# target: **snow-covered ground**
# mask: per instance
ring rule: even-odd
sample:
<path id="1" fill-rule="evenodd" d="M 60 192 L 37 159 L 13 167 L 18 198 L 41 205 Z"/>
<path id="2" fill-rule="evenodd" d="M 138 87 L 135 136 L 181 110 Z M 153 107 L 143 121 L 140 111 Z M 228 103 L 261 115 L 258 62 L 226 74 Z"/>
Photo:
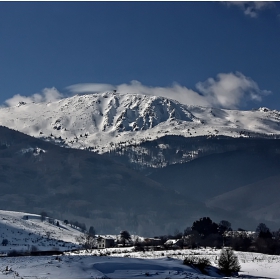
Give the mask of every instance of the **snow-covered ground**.
<path id="1" fill-rule="evenodd" d="M 134 247 L 115 248 L 73 251 L 65 252 L 64 255 L 54 256 L 35 256 L 7 257 L 3 255 L 12 250 L 23 251 L 28 251 L 32 250 L 32 245 L 38 249 L 43 251 L 54 250 L 66 251 L 80 247 L 75 238 L 81 235 L 80 231 L 55 219 L 54 225 L 46 221 L 41 221 L 41 217 L 38 215 L 27 213 L 7 211 L 0 210 L 0 251 L 2 255 L 0 258 L 0 278 L 46 279 L 63 278 L 147 278 L 222 278 L 217 269 L 217 262 L 220 250 L 210 249 L 212 248 L 191 250 L 187 249 L 179 250 L 171 250 L 136 252 Z M 280 256 L 274 256 L 257 253 L 236 252 L 241 266 L 240 278 L 280 278 Z M 211 266 L 208 270 L 208 275 L 202 273 L 197 269 L 183 265 L 184 258 L 191 255 L 202 257 L 207 257 L 211 262 Z M 10 242 L 5 246 L 2 245 L 2 239 L 6 239 Z M 55 224 L 59 221 L 59 227 Z"/>
<path id="2" fill-rule="evenodd" d="M 177 279 L 186 278 L 223 278 L 216 269 L 217 265 L 217 259 L 221 250 L 204 249 L 194 250 L 182 250 L 138 253 L 132 252 L 133 248 L 114 248 L 102 250 L 94 250 L 91 252 L 70 253 L 62 256 L 32 257 L 6 257 L 0 258 L 0 278 L 21 278 L 26 279 L 35 278 L 42 279 L 65 278 L 112 278 L 116 279 L 125 278 L 127 279 L 138 278 L 144 279 L 149 278 L 160 279 L 173 278 Z M 280 256 L 274 256 L 252 253 L 236 252 L 241 265 L 241 270 L 239 274 L 239 278 L 280 278 Z M 182 260 L 189 255 L 195 255 L 201 257 L 208 257 L 211 261 L 211 266 L 207 271 L 209 275 L 203 274 L 197 269 L 182 264 Z M 108 255 L 109 251 L 112 254 Z M 106 251 L 107 256 L 104 255 Z"/>
<path id="3" fill-rule="evenodd" d="M 206 278 L 206 277 L 194 269 L 190 267 L 183 265 L 181 261 L 165 258 L 152 260 L 150 259 L 142 259 L 119 257 L 107 257 L 85 256 L 67 256 L 53 257 L 30 257 L 4 258 L 0 259 L 0 267 L 5 269 L 0 272 L 0 278 L 52 278 L 112 278 L 116 279 L 123 278 L 165 278 Z M 5 270 L 8 265 L 8 271 Z"/>
<path id="4" fill-rule="evenodd" d="M 75 238 L 82 234 L 79 230 L 67 225 L 62 221 L 55 219 L 54 224 L 48 223 L 48 217 L 45 221 L 41 221 L 41 216 L 39 215 L 21 212 L 7 211 L 0 210 L 0 253 L 5 253 L 13 250 L 20 251 L 43 250 L 41 251 L 54 250 L 58 250 L 63 251 L 80 248 Z M 8 244 L 3 246 L 2 242 L 4 239 L 8 240 Z"/>
<path id="5" fill-rule="evenodd" d="M 209 259 L 213 267 L 218 267 L 218 260 L 221 250 L 209 248 L 207 249 L 187 249 L 177 250 L 157 251 L 135 252 L 133 247 L 129 248 L 110 248 L 102 250 L 93 250 L 87 253 L 86 251 L 81 251 L 80 254 L 85 255 L 92 255 L 96 256 L 103 255 L 107 255 L 113 257 L 135 258 L 155 260 L 156 259 L 168 260 L 170 261 L 175 260 L 179 260 L 182 262 L 188 256 L 194 256 L 202 258 L 205 257 Z M 280 278 L 280 256 L 263 254 L 259 253 L 245 252 L 234 251 L 238 258 L 241 266 L 241 270 L 239 274 L 240 277 L 247 278 L 253 277 L 254 278 L 262 278 L 260 277 L 269 278 Z M 216 271 L 210 269 L 209 273 L 213 276 L 217 276 Z M 219 274 L 217 278 L 222 278 Z M 73 255 L 73 253 L 69 253 L 69 255 Z"/>

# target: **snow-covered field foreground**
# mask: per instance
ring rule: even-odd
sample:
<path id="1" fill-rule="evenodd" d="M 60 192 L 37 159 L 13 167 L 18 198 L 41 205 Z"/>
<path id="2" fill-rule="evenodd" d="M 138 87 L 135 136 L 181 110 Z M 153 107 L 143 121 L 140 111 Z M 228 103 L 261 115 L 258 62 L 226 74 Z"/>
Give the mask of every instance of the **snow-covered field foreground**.
<path id="1" fill-rule="evenodd" d="M 32 256 L 10 257 L 3 256 L 13 250 L 20 252 L 32 251 L 36 246 L 36 250 L 45 251 L 50 250 L 63 251 L 72 250 L 80 247 L 76 239 L 82 232 L 57 219 L 53 225 L 47 221 L 41 221 L 40 215 L 18 212 L 0 210 L 0 254 L 4 257 L 0 257 L 0 279 L 7 278 L 39 279 L 70 278 L 172 278 L 222 278 L 217 268 L 217 264 L 220 251 L 212 249 L 151 251 L 140 252 L 136 252 L 134 247 L 114 248 L 110 248 L 97 250 L 83 250 L 70 252 L 64 252 L 64 255 L 56 256 Z M 238 277 L 245 278 L 280 278 L 280 256 L 273 256 L 256 253 L 236 252 L 242 267 Z M 201 273 L 198 269 L 183 265 L 183 260 L 190 255 L 198 257 L 207 257 L 211 262 L 211 266 L 208 270 L 208 275 Z M 7 245 L 2 244 L 4 239 L 9 240 Z"/>
<path id="2" fill-rule="evenodd" d="M 205 278 L 200 273 L 189 267 L 183 265 L 181 261 L 167 258 L 151 260 L 153 259 L 142 259 L 119 257 L 76 256 L 60 256 L 61 262 L 54 257 L 32 257 L 4 258 L 0 259 L 0 265 L 1 269 L 0 278 L 84 278 L 198 278 L 196 277 Z M 6 266 L 8 266 L 8 271 L 5 271 Z"/>
<path id="3" fill-rule="evenodd" d="M 133 252 L 133 248 L 113 248 L 102 250 L 93 250 L 89 252 L 82 251 L 78 253 L 65 253 L 68 255 L 58 256 L 20 257 L 0 258 L 0 278 L 4 279 L 17 278 L 29 279 L 34 278 L 42 279 L 65 278 L 139 278 L 145 279 L 152 278 L 156 279 L 163 278 L 173 278 L 177 279 L 188 278 L 224 278 L 218 273 L 217 266 L 217 259 L 221 250 L 204 249 L 194 250 L 174 250 L 151 252 Z M 238 278 L 280 278 L 280 256 L 274 256 L 255 253 L 236 252 L 241 265 L 241 269 Z M 209 275 L 202 274 L 200 271 L 182 264 L 182 260 L 189 255 L 195 255 L 201 257 L 206 257 L 210 259 L 212 266 L 207 270 Z"/>

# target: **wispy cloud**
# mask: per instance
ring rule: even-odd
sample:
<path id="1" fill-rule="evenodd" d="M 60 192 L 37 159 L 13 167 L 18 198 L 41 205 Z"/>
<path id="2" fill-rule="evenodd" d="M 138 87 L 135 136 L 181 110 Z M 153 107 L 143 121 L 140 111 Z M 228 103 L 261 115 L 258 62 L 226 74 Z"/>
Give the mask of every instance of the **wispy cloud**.
<path id="1" fill-rule="evenodd" d="M 43 89 L 41 93 L 36 93 L 30 96 L 23 96 L 19 94 L 15 95 L 11 98 L 5 101 L 5 104 L 8 106 L 16 106 L 19 102 L 32 103 L 51 102 L 58 100 L 64 97 L 62 93 L 60 93 L 57 89 L 53 87 L 54 88 L 47 88 Z"/>
<path id="2" fill-rule="evenodd" d="M 78 94 L 81 93 L 96 93 L 100 92 L 111 91 L 115 89 L 115 86 L 111 85 L 111 84 L 93 83 L 81 83 L 83 84 L 78 84 L 70 86 L 67 87 L 67 88 L 70 92 Z"/>
<path id="3" fill-rule="evenodd" d="M 169 87 L 156 87 L 146 86 L 137 81 L 133 81 L 129 84 L 122 84 L 117 87 L 117 91 L 120 92 L 135 93 L 148 95 L 155 96 L 160 96 L 176 100 L 183 104 L 196 105 L 198 104 L 202 106 L 206 106 L 210 104 L 204 99 L 205 98 L 193 90 L 183 86 L 177 83 L 173 83 L 173 85 Z"/>
<path id="4" fill-rule="evenodd" d="M 267 9 L 274 8 L 276 4 L 270 1 L 229 1 L 227 2 L 222 2 L 225 4 L 229 7 L 234 6 L 236 6 L 240 8 L 244 13 L 244 14 L 253 18 L 256 18 L 261 11 Z"/>
<path id="5" fill-rule="evenodd" d="M 96 93 L 115 90 L 120 93 L 132 93 L 155 96 L 160 96 L 176 100 L 183 104 L 192 105 L 208 106 L 232 109 L 236 109 L 250 101 L 260 102 L 264 96 L 272 92 L 265 90 L 261 90 L 255 81 L 250 78 L 243 75 L 242 73 L 237 72 L 235 73 L 219 73 L 216 78 L 210 78 L 203 82 L 196 83 L 196 91 L 176 83 L 168 87 L 147 86 L 138 81 L 132 81 L 129 83 L 125 83 L 118 85 L 96 83 L 78 84 L 72 85 L 66 88 L 67 94 L 63 94 L 54 88 L 45 88 L 41 93 L 37 93 L 30 96 L 25 96 L 17 95 L 5 101 L 7 106 L 14 106 L 21 102 L 31 103 L 48 102 L 59 100 L 59 99 L 76 94 Z"/>

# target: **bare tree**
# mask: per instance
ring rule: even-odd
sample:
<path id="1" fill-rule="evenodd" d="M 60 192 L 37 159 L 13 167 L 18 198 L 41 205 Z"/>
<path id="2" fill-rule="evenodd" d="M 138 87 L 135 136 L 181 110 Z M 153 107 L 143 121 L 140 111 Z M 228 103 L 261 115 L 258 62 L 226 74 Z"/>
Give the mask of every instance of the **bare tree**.
<path id="1" fill-rule="evenodd" d="M 95 245 L 95 237 L 88 233 L 84 233 L 84 234 L 79 235 L 81 236 L 76 237 L 76 241 L 86 249 L 92 249 Z"/>

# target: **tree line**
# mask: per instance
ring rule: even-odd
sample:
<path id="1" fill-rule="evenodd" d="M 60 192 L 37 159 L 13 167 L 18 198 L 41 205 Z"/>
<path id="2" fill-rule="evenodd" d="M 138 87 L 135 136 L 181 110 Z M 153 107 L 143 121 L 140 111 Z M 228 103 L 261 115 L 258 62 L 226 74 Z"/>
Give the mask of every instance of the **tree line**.
<path id="1" fill-rule="evenodd" d="M 210 217 L 203 217 L 193 222 L 192 226 L 186 228 L 183 232 L 175 231 L 173 235 L 165 235 L 157 236 L 154 238 L 148 238 L 144 241 L 140 241 L 139 239 L 134 240 L 133 245 L 137 247 L 139 250 L 143 250 L 143 247 L 148 246 L 154 246 L 159 245 L 167 249 L 170 247 L 176 248 L 187 248 L 192 249 L 202 247 L 212 247 L 219 248 L 228 247 L 238 251 L 255 252 L 279 255 L 280 253 L 280 229 L 277 231 L 271 231 L 264 223 L 260 223 L 256 228 L 255 231 L 247 231 L 241 228 L 233 230 L 230 221 L 223 220 L 218 223 L 212 221 Z M 81 222 L 64 220 L 64 223 L 76 228 L 79 228 L 84 234 L 83 241 L 80 240 L 85 247 L 90 248 L 94 247 L 96 231 L 92 225 L 87 231 L 86 225 Z M 119 241 L 124 247 L 126 242 L 132 243 L 131 237 L 128 231 L 125 230 L 120 233 L 121 240 Z M 169 244 L 166 242 L 170 239 L 176 239 L 176 244 Z M 46 219 L 46 213 L 42 211 L 41 216 L 42 221 Z M 52 218 L 50 222 L 54 222 Z"/>
<path id="2" fill-rule="evenodd" d="M 217 248 L 230 247 L 235 250 L 240 251 L 255 252 L 279 255 L 280 253 L 280 229 L 272 232 L 264 223 L 261 223 L 257 226 L 255 231 L 247 231 L 241 228 L 235 231 L 232 230 L 231 223 L 225 220 L 218 223 L 213 222 L 209 217 L 204 217 L 193 222 L 192 226 L 185 229 L 183 233 L 176 231 L 174 235 L 160 236 L 159 238 L 163 241 L 173 238 L 178 239 L 177 246 L 184 248 L 213 247 Z"/>

